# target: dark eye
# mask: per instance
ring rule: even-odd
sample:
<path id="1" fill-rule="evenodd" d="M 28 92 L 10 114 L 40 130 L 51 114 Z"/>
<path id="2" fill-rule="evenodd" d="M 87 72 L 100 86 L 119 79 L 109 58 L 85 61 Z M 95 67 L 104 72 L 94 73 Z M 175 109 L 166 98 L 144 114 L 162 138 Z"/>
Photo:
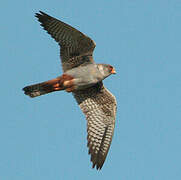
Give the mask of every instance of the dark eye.
<path id="1" fill-rule="evenodd" d="M 108 68 L 110 72 L 114 69 L 113 68 L 110 64 L 108 67 Z"/>

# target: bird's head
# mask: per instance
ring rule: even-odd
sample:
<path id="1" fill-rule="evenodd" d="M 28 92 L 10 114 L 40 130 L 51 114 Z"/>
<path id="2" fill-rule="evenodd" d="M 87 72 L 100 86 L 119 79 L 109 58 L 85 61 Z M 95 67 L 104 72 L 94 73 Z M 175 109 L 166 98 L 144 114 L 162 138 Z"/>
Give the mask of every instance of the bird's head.
<path id="1" fill-rule="evenodd" d="M 101 73 L 105 78 L 112 74 L 116 74 L 116 72 L 113 66 L 112 66 L 108 64 L 98 64 L 98 68 Z"/>

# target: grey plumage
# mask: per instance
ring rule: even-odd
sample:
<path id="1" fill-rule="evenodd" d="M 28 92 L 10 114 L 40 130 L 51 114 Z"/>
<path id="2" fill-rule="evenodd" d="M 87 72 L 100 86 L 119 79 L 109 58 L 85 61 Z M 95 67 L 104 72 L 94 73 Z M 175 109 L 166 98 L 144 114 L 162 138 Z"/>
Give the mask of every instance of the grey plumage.
<path id="1" fill-rule="evenodd" d="M 45 30 L 59 43 L 60 47 L 60 51 L 62 66 L 64 74 L 61 76 L 55 79 L 23 88 L 25 94 L 31 97 L 35 97 L 44 94 L 58 90 L 64 90 L 64 89 L 68 92 L 72 92 L 74 97 L 76 100 L 82 111 L 85 115 L 87 120 L 87 138 L 88 142 L 87 145 L 89 149 L 89 153 L 91 156 L 91 160 L 93 164 L 93 168 L 101 169 L 103 165 L 110 147 L 114 131 L 115 124 L 116 110 L 117 106 L 115 97 L 103 86 L 102 80 L 110 75 L 115 73 L 113 67 L 109 65 L 99 64 L 93 72 L 88 64 L 95 64 L 93 57 L 93 51 L 96 45 L 94 41 L 79 31 L 67 24 L 48 15 L 40 10 L 40 13 L 36 13 L 35 17 L 36 16 Z M 80 76 L 83 80 L 82 82 L 84 83 L 88 81 L 90 83 L 89 86 L 82 86 L 83 88 L 79 90 L 74 83 L 76 82 L 76 77 Z M 92 76 L 96 74 L 91 74 L 98 71 L 102 72 L 96 75 L 103 73 L 100 79 L 97 84 L 96 78 L 99 79 L 98 76 Z M 76 70 L 76 68 L 83 67 L 89 68 L 86 73 L 82 73 L 80 69 Z M 87 73 L 90 71 L 90 77 L 87 77 Z M 69 86 L 65 87 L 67 83 Z M 96 82 L 92 84 L 90 82 Z M 61 89 L 60 86 L 60 81 L 61 83 Z M 76 72 L 80 74 L 76 74 Z"/>

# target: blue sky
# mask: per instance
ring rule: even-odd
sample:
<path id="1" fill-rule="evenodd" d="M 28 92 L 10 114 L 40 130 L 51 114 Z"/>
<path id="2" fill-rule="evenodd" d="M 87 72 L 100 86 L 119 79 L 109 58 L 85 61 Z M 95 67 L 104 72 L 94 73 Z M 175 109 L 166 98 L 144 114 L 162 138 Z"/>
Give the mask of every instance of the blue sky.
<path id="1" fill-rule="evenodd" d="M 97 0 L 87 1 L 79 0 L 27 1 L 23 0 L 15 1 L 8 0 L 1 2 L 0 13 L 1 18 L 0 69 L 1 91 L 0 99 L 1 113 L 0 118 L 0 179 L 5 180 L 63 180 L 67 179 L 78 180 L 83 179 L 90 180 L 107 179 L 122 180 L 181 180 L 181 50 L 181 0 L 175 0 L 128 0 L 117 0 L 113 1 Z M 106 161 L 101 171 L 91 169 L 90 157 L 88 153 L 86 137 L 86 120 L 70 93 L 58 92 L 32 99 L 24 95 L 21 89 L 27 85 L 51 79 L 58 76 L 62 73 L 59 57 L 59 48 L 56 42 L 41 28 L 33 14 L 41 10 L 70 24 L 89 36 L 97 43 L 94 53 L 94 60 L 99 63 L 108 63 L 114 66 L 117 72 L 116 76 L 111 76 L 104 81 L 105 85 L 117 98 L 118 107 L 115 132 L 112 144 Z"/>

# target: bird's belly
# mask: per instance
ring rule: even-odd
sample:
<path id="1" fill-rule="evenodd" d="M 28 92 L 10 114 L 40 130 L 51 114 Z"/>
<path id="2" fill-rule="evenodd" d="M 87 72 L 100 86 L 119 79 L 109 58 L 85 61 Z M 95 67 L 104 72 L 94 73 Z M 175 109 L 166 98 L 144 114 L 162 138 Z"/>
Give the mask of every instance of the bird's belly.
<path id="1" fill-rule="evenodd" d="M 97 68 L 96 69 L 94 65 L 90 65 L 86 66 L 77 68 L 75 68 L 65 73 L 73 77 L 73 82 L 74 90 L 78 90 L 85 89 L 92 86 L 102 80 L 101 75 L 100 77 L 100 73 Z"/>
<path id="2" fill-rule="evenodd" d="M 100 81 L 96 78 L 92 77 L 83 77 L 81 78 L 74 79 L 74 84 L 75 90 L 80 90 L 85 89 L 92 86 Z"/>

